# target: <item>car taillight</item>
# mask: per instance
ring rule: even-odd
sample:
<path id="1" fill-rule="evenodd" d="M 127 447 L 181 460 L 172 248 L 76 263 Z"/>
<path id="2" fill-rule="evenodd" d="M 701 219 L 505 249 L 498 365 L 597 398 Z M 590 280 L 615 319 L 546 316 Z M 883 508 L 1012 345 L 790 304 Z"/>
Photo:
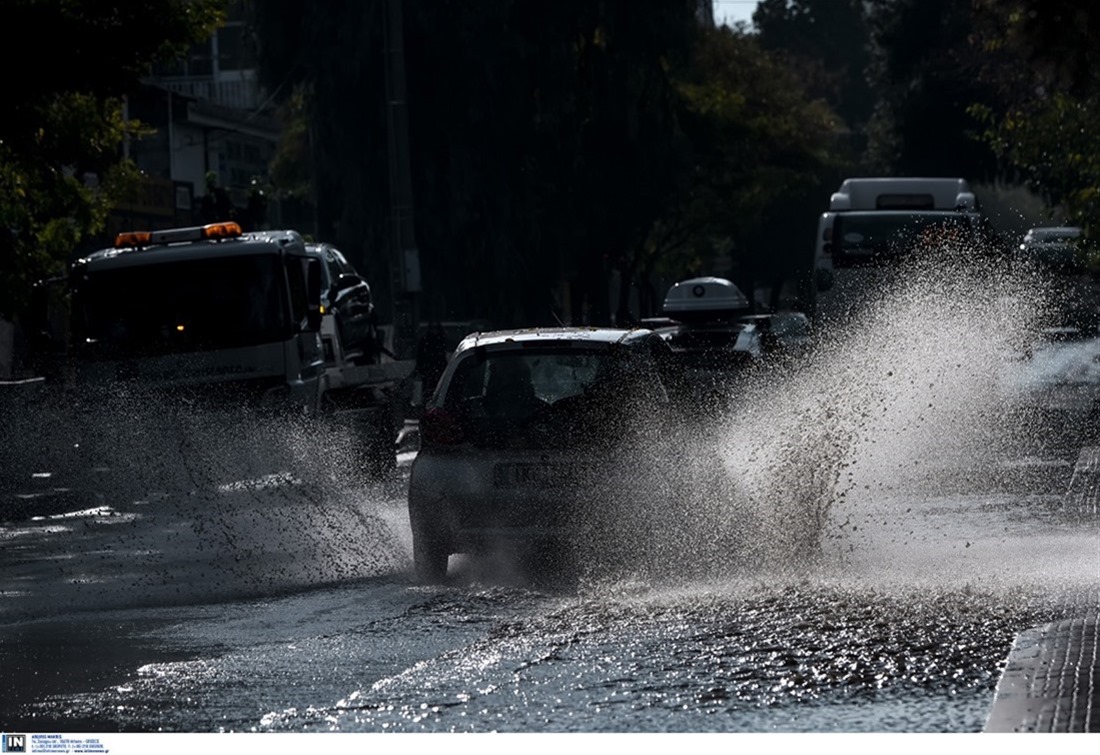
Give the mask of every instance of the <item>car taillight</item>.
<path id="1" fill-rule="evenodd" d="M 433 445 L 453 445 L 461 443 L 464 439 L 464 434 L 460 425 L 454 416 L 444 409 L 440 408 L 434 408 L 428 410 L 422 417 L 420 421 L 420 433 L 422 441 Z"/>

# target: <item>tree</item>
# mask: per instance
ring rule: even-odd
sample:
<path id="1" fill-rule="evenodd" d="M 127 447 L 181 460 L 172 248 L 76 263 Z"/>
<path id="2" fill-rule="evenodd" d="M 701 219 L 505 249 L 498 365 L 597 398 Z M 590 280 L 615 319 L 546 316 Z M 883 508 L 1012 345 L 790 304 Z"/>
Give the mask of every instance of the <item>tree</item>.
<path id="1" fill-rule="evenodd" d="M 608 320 L 608 275 L 651 223 L 674 182 L 674 99 L 668 71 L 687 56 L 696 24 L 694 0 L 593 3 L 582 0 L 540 3 L 494 0 L 490 2 L 404 3 L 405 49 L 417 229 L 426 304 L 438 318 L 448 311 L 489 319 L 500 324 L 553 322 L 563 303 L 554 299 L 559 280 L 571 280 L 574 319 Z M 312 166 L 313 186 L 320 234 L 346 247 L 381 290 L 388 280 L 389 167 L 387 151 L 385 1 L 320 6 L 295 0 L 253 3 L 264 79 L 270 89 L 302 97 Z"/>
<path id="2" fill-rule="evenodd" d="M 387 0 L 317 3 L 300 0 L 266 0 L 247 3 L 248 17 L 255 34 L 260 79 L 277 100 L 283 117 L 284 135 L 272 169 L 273 191 L 281 198 L 295 200 L 298 221 L 311 230 L 318 240 L 336 244 L 371 282 L 380 311 L 389 311 L 389 178 L 386 82 L 387 53 L 385 31 Z"/>
<path id="3" fill-rule="evenodd" d="M 131 189 L 138 177 L 133 165 L 122 157 L 121 146 L 125 138 L 139 138 L 144 132 L 140 124 L 123 118 L 122 98 L 158 58 L 172 55 L 209 35 L 221 18 L 221 0 L 161 0 L 149 3 L 129 3 L 100 0 L 71 0 L 62 4 L 45 0 L 13 0 L 0 5 L 0 17 L 5 28 L 19 30 L 20 41 L 3 47 L 3 69 L 13 73 L 27 68 L 26 50 L 52 50 L 49 64 L 35 64 L 35 76 L 9 75 L 5 90 L 5 115 L 0 124 L 0 317 L 19 318 L 28 303 L 33 282 L 58 273 L 82 242 L 102 230 L 110 208 Z"/>
<path id="4" fill-rule="evenodd" d="M 821 198 L 842 168 L 839 146 L 841 122 L 823 101 L 810 98 L 797 77 L 797 72 L 761 49 L 757 37 L 727 28 L 707 32 L 700 41 L 689 73 L 678 82 L 679 120 L 691 153 L 690 168 L 679 175 L 675 193 L 638 252 L 642 280 L 656 271 L 676 276 L 678 270 L 707 272 L 711 260 L 722 244 L 732 246 L 738 281 L 749 289 L 757 282 L 775 283 L 809 274 L 813 250 L 813 220 Z"/>
<path id="5" fill-rule="evenodd" d="M 1100 22 L 1093 3 L 1083 0 L 1016 0 L 1009 2 L 977 2 L 977 30 L 974 49 L 982 80 L 990 85 L 994 95 L 986 101 L 973 104 L 971 110 L 986 126 L 982 137 L 1003 162 L 1005 169 L 1028 183 L 1053 206 L 1062 206 L 1070 222 L 1083 226 L 1091 237 L 1100 231 L 1100 117 L 1100 71 L 1096 66 L 1096 40 L 1100 38 Z"/>
<path id="6" fill-rule="evenodd" d="M 761 0 L 752 17 L 761 47 L 771 53 L 781 55 L 798 75 L 810 99 L 824 99 L 854 133 L 863 133 L 872 111 L 875 98 L 867 80 L 867 72 L 870 62 L 870 37 L 862 0 Z"/>
<path id="7" fill-rule="evenodd" d="M 704 29 L 698 24 L 696 0 L 563 1 L 494 0 L 487 2 L 405 2 L 405 49 L 417 232 L 424 288 L 422 309 L 432 317 L 484 318 L 500 325 L 626 321 L 653 311 L 654 293 L 637 313 L 626 309 L 632 287 L 651 292 L 655 275 L 677 275 L 710 263 L 715 244 L 736 243 L 743 267 L 755 276 L 775 276 L 810 267 L 813 223 L 790 223 L 791 216 L 812 218 L 840 168 L 842 124 L 825 102 L 809 92 L 788 58 L 770 54 L 750 35 Z M 297 0 L 273 0 L 254 4 L 264 80 L 295 116 L 281 156 L 310 155 L 306 169 L 287 158 L 274 173 L 279 191 L 312 181 L 321 235 L 346 247 L 381 290 L 388 280 L 388 184 L 384 21 L 385 0 L 322 7 Z M 609 288 L 619 281 L 618 310 Z"/>
<path id="8" fill-rule="evenodd" d="M 992 151 L 978 139 L 982 126 L 969 109 L 973 103 L 987 100 L 989 91 L 978 76 L 969 53 L 969 41 L 973 28 L 971 0 L 869 0 L 867 5 L 872 44 L 871 85 L 879 95 L 869 130 L 868 164 L 884 174 L 910 175 L 961 176 L 977 181 L 994 178 L 998 162 Z"/>

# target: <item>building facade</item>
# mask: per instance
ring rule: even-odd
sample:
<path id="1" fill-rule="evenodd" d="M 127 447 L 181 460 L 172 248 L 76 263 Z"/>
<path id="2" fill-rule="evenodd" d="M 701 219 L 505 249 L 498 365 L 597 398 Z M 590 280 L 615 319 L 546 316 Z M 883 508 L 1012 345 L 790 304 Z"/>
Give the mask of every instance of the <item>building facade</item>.
<path id="1" fill-rule="evenodd" d="M 268 96 L 260 85 L 248 26 L 239 3 L 231 4 L 226 22 L 206 41 L 193 46 L 185 57 L 156 68 L 143 80 L 139 91 L 126 99 L 126 115 L 153 130 L 151 134 L 130 140 L 123 149 L 146 177 L 145 184 L 113 212 L 107 231 L 108 238 L 120 230 L 158 228 L 234 219 L 251 228 L 267 227 L 272 209 L 259 194 L 267 183 L 268 167 L 277 147 L 281 129 Z"/>

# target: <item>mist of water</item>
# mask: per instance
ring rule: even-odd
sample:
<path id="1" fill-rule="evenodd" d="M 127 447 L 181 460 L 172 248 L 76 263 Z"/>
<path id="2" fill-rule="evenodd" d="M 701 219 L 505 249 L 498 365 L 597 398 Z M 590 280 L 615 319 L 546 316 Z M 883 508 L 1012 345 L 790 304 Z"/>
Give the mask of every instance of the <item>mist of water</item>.
<path id="1" fill-rule="evenodd" d="M 1053 286 L 1032 271 L 1006 271 L 1000 262 L 976 263 L 972 259 L 847 271 L 822 322 L 816 351 L 805 360 L 760 367 L 731 385 L 727 411 L 663 434 L 658 443 L 678 442 L 685 462 L 670 491 L 655 492 L 667 509 L 667 518 L 647 532 L 637 551 L 650 567 L 687 570 L 707 559 L 712 570 L 751 579 L 838 575 L 885 584 L 899 581 L 950 584 L 984 579 L 1019 584 L 1041 578 L 1061 584 L 1095 580 L 1095 535 L 1089 531 L 1074 533 L 1014 529 L 1014 520 L 1029 515 L 1028 502 L 1064 494 L 1065 461 L 1051 489 L 1009 493 L 1020 473 L 1005 461 L 1020 458 L 1028 441 L 1057 431 L 1018 406 L 1037 400 L 1029 349 L 1051 317 Z M 698 476 L 707 466 L 697 463 L 716 447 L 726 470 L 723 480 Z M 1032 551 L 1038 544 L 1055 550 L 1064 563 Z M 957 507 L 959 516 L 942 513 Z"/>
<path id="2" fill-rule="evenodd" d="M 887 271 L 860 271 L 846 293 L 863 297 L 845 316 L 826 322 L 814 357 L 788 374 L 759 373 L 736 399 L 720 443 L 731 475 L 758 526 L 756 561 L 765 570 L 801 570 L 809 563 L 858 570 L 880 582 L 915 580 L 950 583 L 997 574 L 1031 578 L 1048 573 L 1058 582 L 1095 579 L 1095 538 L 1059 539 L 1056 548 L 1071 564 L 1067 568 L 1036 560 L 1028 544 L 1039 542 L 1047 533 L 1031 531 L 1006 539 L 1003 516 L 975 519 L 983 506 L 1004 508 L 1014 505 L 995 496 L 1006 470 L 1000 459 L 1019 451 L 1020 440 L 1050 431 L 1036 423 L 1036 415 L 1013 410 L 1027 392 L 1020 376 L 1032 368 L 1021 356 L 1050 312 L 1049 288 L 1032 274 L 1008 274 L 995 265 L 912 264 Z M 989 492 L 969 499 L 952 485 L 960 479 Z M 952 525 L 927 512 L 954 507 L 961 512 Z M 984 553 L 964 553 L 981 539 Z"/>

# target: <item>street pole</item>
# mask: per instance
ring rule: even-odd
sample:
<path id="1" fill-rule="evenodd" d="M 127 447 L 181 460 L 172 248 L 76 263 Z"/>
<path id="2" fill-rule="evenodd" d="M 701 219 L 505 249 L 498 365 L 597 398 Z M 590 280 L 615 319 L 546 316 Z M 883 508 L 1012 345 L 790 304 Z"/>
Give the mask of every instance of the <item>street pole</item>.
<path id="1" fill-rule="evenodd" d="M 415 352 L 418 322 L 417 296 L 421 289 L 419 254 L 415 236 L 408 128 L 408 111 L 406 97 L 406 70 L 403 43 L 403 0 L 386 0 L 385 46 L 389 180 L 389 262 L 394 335 L 393 341 L 394 353 L 399 359 L 410 358 Z"/>

